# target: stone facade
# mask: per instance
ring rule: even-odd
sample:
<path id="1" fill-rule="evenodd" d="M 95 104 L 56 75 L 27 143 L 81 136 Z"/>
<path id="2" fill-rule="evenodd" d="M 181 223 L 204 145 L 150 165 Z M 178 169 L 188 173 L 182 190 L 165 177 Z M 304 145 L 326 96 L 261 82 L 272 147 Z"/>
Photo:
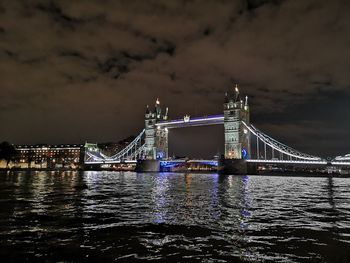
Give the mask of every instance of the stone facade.
<path id="1" fill-rule="evenodd" d="M 240 97 L 239 91 L 236 85 L 234 94 L 230 95 L 226 93 L 224 105 L 224 121 L 225 143 L 225 159 L 248 159 L 250 154 L 250 149 L 249 132 L 244 126 L 242 122 L 243 121 L 249 125 L 250 117 L 249 111 L 248 98 L 246 97 L 244 102 Z"/>
<path id="2" fill-rule="evenodd" d="M 168 108 L 163 115 L 159 100 L 157 99 L 154 110 L 150 111 L 147 105 L 145 117 L 145 152 L 144 154 L 146 159 L 153 160 L 163 159 L 168 157 L 168 132 L 167 128 L 162 128 L 156 125 L 157 122 L 167 120 L 168 116 Z"/>

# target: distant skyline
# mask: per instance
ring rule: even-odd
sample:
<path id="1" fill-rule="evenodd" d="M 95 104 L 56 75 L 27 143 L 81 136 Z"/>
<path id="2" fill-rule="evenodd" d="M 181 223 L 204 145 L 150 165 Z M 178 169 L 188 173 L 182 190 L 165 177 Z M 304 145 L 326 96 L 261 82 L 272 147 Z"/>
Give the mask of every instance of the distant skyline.
<path id="1" fill-rule="evenodd" d="M 185 0 L 135 1 L 114 0 L 62 1 L 46 0 L 20 1 L 5 0 L 0 3 L 0 141 L 6 140 L 16 144 L 46 143 L 50 144 L 118 141 L 131 135 L 136 135 L 144 128 L 144 114 L 147 103 L 152 108 L 158 96 L 162 106 L 168 106 L 170 118 L 177 118 L 187 114 L 194 116 L 222 113 L 225 92 L 238 82 L 242 94 L 248 94 L 251 108 L 251 120 L 257 127 L 276 139 L 301 151 L 324 157 L 350 153 L 350 76 L 348 69 L 350 62 L 350 2 L 343 0 L 312 0 L 304 1 L 282 0 L 227 0 L 189 1 Z M 175 131 L 170 138 L 170 154 L 180 154 L 187 151 L 197 156 L 214 154 L 221 149 L 222 134 L 219 126 Z M 207 138 L 207 145 L 202 145 L 198 140 L 198 131 L 201 138 Z"/>

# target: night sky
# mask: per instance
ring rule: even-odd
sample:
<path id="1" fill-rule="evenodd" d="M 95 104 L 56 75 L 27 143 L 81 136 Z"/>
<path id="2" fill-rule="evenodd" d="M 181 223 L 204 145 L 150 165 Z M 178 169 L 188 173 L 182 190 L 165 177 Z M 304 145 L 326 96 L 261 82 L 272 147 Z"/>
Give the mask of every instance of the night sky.
<path id="1" fill-rule="evenodd" d="M 284 143 L 301 151 L 326 157 L 350 152 L 349 132 L 350 128 L 350 0 L 253 0 L 249 1 L 215 0 L 192 1 L 188 0 L 139 1 L 93 0 L 89 1 L 1 0 L 0 8 L 0 141 L 6 140 L 16 144 L 101 142 L 116 141 L 132 135 L 137 135 L 144 127 L 144 112 L 147 104 L 153 107 L 155 100 L 158 96 L 162 105 L 169 106 L 169 117 L 176 118 L 188 114 L 192 116 L 222 113 L 224 93 L 238 82 L 242 93 L 249 95 L 252 114 L 251 119 L 255 126 Z M 170 153 L 179 154 L 207 155 L 222 149 L 222 126 L 170 131 Z"/>

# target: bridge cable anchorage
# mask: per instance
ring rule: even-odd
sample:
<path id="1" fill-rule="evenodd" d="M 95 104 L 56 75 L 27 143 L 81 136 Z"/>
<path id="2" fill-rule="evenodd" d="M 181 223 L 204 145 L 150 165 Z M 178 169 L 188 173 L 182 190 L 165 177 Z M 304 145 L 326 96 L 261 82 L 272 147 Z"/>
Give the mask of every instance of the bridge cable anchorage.
<path id="1" fill-rule="evenodd" d="M 104 155 L 100 150 L 96 151 L 92 151 L 88 149 L 86 150 L 85 155 L 85 163 L 90 164 L 113 163 L 120 163 L 124 161 L 128 162 L 129 161 L 136 161 L 137 157 L 143 154 L 145 148 L 145 144 L 142 144 L 142 137 L 145 133 L 145 129 L 143 129 L 139 135 L 130 143 L 124 148 L 115 154 L 111 156 Z"/>
<path id="2" fill-rule="evenodd" d="M 243 121 L 242 120 L 243 125 L 254 135 L 261 141 L 265 144 L 272 148 L 272 159 L 274 159 L 274 150 L 275 150 L 280 153 L 280 159 L 282 155 L 282 159 L 283 157 L 283 153 L 291 158 L 295 158 L 300 160 L 315 161 L 322 161 L 322 158 L 315 156 L 303 153 L 292 148 L 282 143 L 281 143 L 262 132 L 256 128 L 252 125 L 248 125 Z M 259 152 L 257 152 L 258 158 L 259 160 Z M 265 153 L 265 160 L 266 158 L 266 151 Z"/>

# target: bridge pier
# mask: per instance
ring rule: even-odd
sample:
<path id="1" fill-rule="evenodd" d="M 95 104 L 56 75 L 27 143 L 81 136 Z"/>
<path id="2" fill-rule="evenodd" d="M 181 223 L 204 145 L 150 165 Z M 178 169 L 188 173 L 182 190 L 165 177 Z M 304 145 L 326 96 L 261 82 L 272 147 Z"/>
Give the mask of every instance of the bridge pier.
<path id="1" fill-rule="evenodd" d="M 247 174 L 248 170 L 247 163 L 245 160 L 239 159 L 228 159 L 222 158 L 224 159 L 220 159 L 218 165 L 218 171 L 220 174 L 235 175 L 243 175 Z"/>
<path id="2" fill-rule="evenodd" d="M 258 165 L 255 163 L 248 163 L 247 161 L 247 173 L 250 175 L 256 175 L 258 170 L 257 167 Z"/>
<path id="3" fill-rule="evenodd" d="M 246 160 L 240 159 L 220 159 L 218 165 L 218 173 L 222 174 L 231 175 L 239 175 L 256 174 L 257 172 L 257 168 L 256 164 L 246 162 Z"/>
<path id="4" fill-rule="evenodd" d="M 138 160 L 136 166 L 135 171 L 138 172 L 159 172 L 161 171 L 160 164 L 160 160 Z"/>

